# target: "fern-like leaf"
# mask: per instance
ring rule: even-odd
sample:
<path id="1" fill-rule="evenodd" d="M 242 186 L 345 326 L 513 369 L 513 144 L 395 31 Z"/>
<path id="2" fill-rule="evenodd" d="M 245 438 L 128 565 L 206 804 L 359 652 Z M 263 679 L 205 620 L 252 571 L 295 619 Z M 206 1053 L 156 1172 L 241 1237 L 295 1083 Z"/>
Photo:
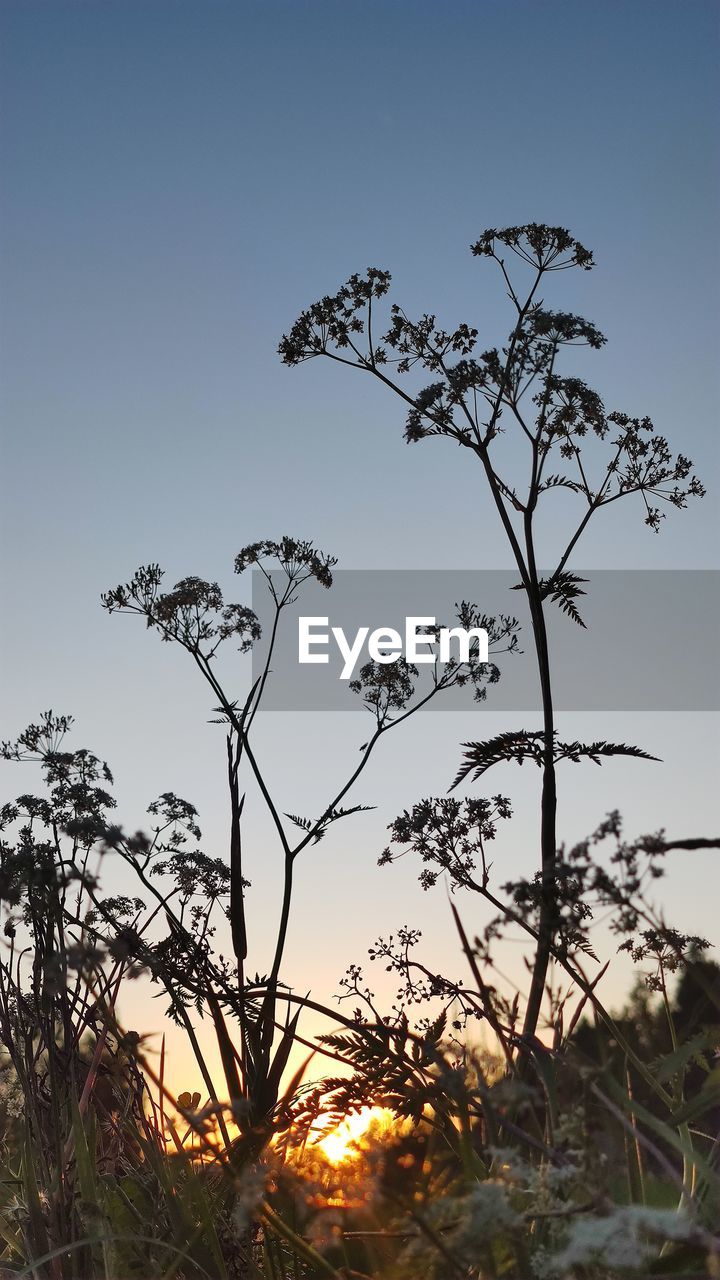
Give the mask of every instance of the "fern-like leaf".
<path id="1" fill-rule="evenodd" d="M 286 812 L 284 816 L 285 816 L 297 827 L 306 832 L 310 831 L 313 825 L 310 819 Z"/>
<path id="2" fill-rule="evenodd" d="M 285 813 L 285 817 L 307 834 L 313 832 L 313 843 L 317 843 L 322 839 L 330 825 L 339 820 L 357 813 L 372 810 L 376 806 L 363 805 L 359 804 L 348 808 L 329 809 L 319 818 L 314 821 L 294 814 Z"/>
<path id="3" fill-rule="evenodd" d="M 463 761 L 449 789 L 453 790 L 472 774 L 472 781 L 477 781 L 489 768 L 498 763 L 514 760 L 521 765 L 527 758 L 541 767 L 544 756 L 544 735 L 542 731 L 508 731 L 481 743 L 464 743 Z M 577 764 L 582 759 L 588 759 L 599 765 L 605 757 L 622 756 L 651 761 L 658 761 L 656 757 L 635 746 L 598 741 L 587 744 L 578 741 L 562 742 L 555 740 L 553 754 L 554 761 L 567 760 Z"/>
<path id="4" fill-rule="evenodd" d="M 543 492 L 552 488 L 559 487 L 565 487 L 576 493 L 585 492 L 584 486 L 561 475 L 550 475 L 539 485 L 538 492 Z"/>
<path id="5" fill-rule="evenodd" d="M 464 760 L 450 788 L 452 791 L 472 773 L 474 782 L 495 764 L 514 760 L 521 764 L 528 758 L 533 760 L 538 765 L 542 764 L 543 748 L 543 731 L 506 731 L 482 743 L 464 743 Z"/>
<path id="6" fill-rule="evenodd" d="M 585 624 L 582 619 L 576 605 L 575 601 L 586 593 L 580 584 L 589 581 L 574 574 L 564 571 L 554 575 L 550 578 L 541 580 L 539 584 L 542 599 L 549 598 L 580 626 L 585 628 Z"/>
<path id="7" fill-rule="evenodd" d="M 575 741 L 568 743 L 557 743 L 555 749 L 555 761 L 565 759 L 578 764 L 581 759 L 588 759 L 600 766 L 602 759 L 617 756 L 631 757 L 656 762 L 659 758 L 654 756 L 635 746 L 621 743 L 620 744 L 598 741 L 586 744 Z"/>

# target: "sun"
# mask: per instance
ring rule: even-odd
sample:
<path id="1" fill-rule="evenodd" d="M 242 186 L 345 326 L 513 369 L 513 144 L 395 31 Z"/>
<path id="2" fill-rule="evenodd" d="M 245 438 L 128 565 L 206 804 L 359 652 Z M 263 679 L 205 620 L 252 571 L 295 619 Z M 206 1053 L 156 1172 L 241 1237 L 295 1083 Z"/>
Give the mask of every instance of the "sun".
<path id="1" fill-rule="evenodd" d="M 357 1142 L 369 1128 L 376 1125 L 383 1129 L 388 1128 L 392 1120 L 392 1113 L 384 1107 L 368 1106 L 348 1116 L 338 1125 L 329 1130 L 316 1144 L 330 1163 L 336 1165 L 358 1158 L 361 1153 Z"/>

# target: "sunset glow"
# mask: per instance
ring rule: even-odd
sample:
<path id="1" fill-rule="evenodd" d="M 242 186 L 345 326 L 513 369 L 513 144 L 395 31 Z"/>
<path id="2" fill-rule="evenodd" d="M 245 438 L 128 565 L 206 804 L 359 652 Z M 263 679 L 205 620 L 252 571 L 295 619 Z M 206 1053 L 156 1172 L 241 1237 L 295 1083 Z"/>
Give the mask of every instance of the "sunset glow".
<path id="1" fill-rule="evenodd" d="M 358 1144 L 359 1140 L 373 1125 L 383 1130 L 388 1128 L 392 1119 L 392 1113 L 385 1108 L 375 1106 L 364 1108 L 358 1112 L 350 1115 L 338 1125 L 330 1129 L 316 1144 L 331 1164 L 335 1165 L 358 1158 L 360 1151 Z"/>

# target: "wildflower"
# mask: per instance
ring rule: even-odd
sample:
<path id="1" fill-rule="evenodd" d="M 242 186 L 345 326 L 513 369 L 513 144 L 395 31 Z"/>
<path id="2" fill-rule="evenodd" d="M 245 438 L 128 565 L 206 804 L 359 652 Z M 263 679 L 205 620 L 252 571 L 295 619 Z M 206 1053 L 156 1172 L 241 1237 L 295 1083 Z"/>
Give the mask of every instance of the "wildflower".
<path id="1" fill-rule="evenodd" d="M 642 1206 L 628 1206 L 614 1209 L 609 1215 L 579 1218 L 570 1226 L 564 1248 L 551 1259 L 554 1270 L 548 1274 L 563 1274 L 566 1268 L 595 1264 L 618 1269 L 636 1269 L 644 1266 L 654 1250 L 652 1245 L 672 1241 L 691 1241 L 696 1233 L 692 1223 L 679 1213 Z"/>

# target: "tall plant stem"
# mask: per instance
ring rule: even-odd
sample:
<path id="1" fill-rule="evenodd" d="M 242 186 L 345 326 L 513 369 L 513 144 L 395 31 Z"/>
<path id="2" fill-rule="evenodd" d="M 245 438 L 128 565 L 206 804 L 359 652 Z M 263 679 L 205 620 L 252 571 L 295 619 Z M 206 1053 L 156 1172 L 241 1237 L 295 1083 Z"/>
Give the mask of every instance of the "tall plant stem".
<path id="1" fill-rule="evenodd" d="M 554 940 L 556 883 L 556 830 L 557 796 L 554 754 L 555 726 L 547 636 L 541 599 L 536 585 L 529 596 L 540 681 L 543 712 L 543 751 L 541 809 L 541 887 L 538 938 L 522 1034 L 528 1039 L 535 1035 L 540 1015 L 548 969 Z"/>

